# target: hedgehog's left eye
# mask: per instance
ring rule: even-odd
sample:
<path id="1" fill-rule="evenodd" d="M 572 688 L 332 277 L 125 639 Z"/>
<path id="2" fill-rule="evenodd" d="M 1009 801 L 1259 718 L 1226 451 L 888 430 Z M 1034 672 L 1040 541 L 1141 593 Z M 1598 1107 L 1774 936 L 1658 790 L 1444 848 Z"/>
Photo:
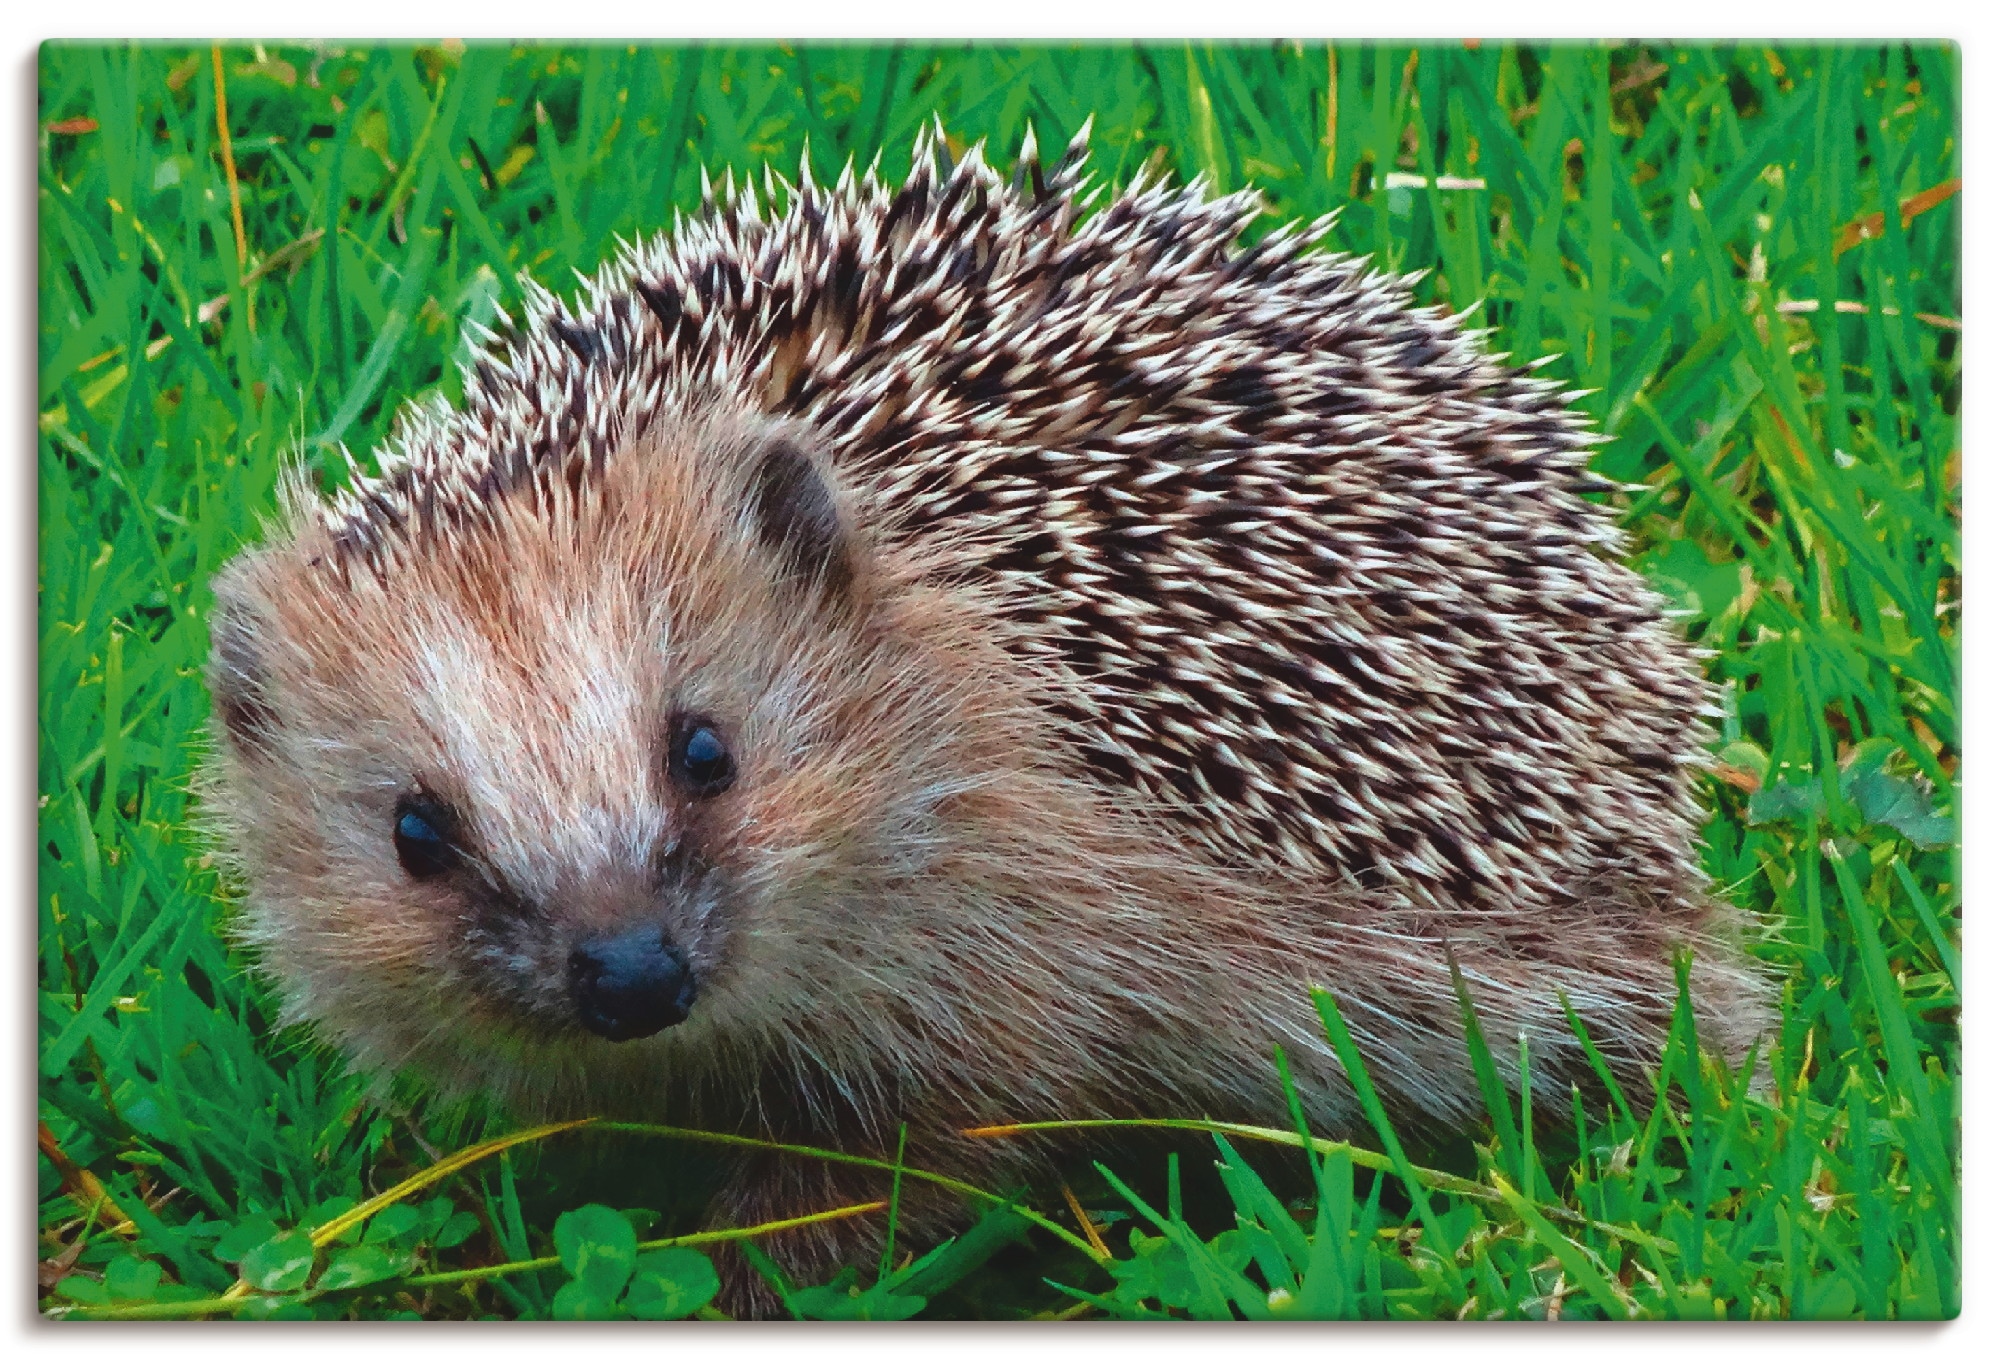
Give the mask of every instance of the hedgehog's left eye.
<path id="1" fill-rule="evenodd" d="M 393 840 L 399 861 L 406 872 L 416 879 L 428 879 L 446 872 L 456 864 L 459 855 L 451 836 L 452 819 L 450 811 L 426 796 L 400 798 L 395 809 Z"/>
<path id="2" fill-rule="evenodd" d="M 678 722 L 670 747 L 669 766 L 674 780 L 691 795 L 703 798 L 715 796 L 726 789 L 733 780 L 735 771 L 733 759 L 720 733 L 707 721 L 696 718 L 685 718 Z"/>

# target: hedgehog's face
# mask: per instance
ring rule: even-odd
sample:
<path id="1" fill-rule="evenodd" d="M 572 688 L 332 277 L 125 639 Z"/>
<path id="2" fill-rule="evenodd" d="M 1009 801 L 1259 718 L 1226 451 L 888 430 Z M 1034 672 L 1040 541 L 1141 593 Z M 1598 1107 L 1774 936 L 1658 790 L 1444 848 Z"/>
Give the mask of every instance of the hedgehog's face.
<path id="1" fill-rule="evenodd" d="M 247 556 L 219 580 L 214 673 L 219 735 L 214 792 L 223 828 L 250 884 L 245 930 L 292 1005 L 377 1065 L 420 1064 L 449 1078 L 560 1105 L 618 1103 L 617 1084 L 660 1077 L 660 1054 L 671 1049 L 699 1067 L 779 1043 L 897 980 L 883 964 L 910 930 L 898 886 L 922 877 L 951 834 L 952 809 L 1004 759 L 1005 734 L 984 730 L 978 712 L 998 700 L 963 648 L 940 642 L 938 605 L 917 589 L 889 591 L 820 464 L 790 441 L 691 435 L 623 453 L 582 497 L 551 512 L 518 493 L 495 502 L 495 523 L 403 544 L 379 579 L 357 564 L 347 581 L 312 556 L 340 551 L 316 525 L 291 544 Z"/>

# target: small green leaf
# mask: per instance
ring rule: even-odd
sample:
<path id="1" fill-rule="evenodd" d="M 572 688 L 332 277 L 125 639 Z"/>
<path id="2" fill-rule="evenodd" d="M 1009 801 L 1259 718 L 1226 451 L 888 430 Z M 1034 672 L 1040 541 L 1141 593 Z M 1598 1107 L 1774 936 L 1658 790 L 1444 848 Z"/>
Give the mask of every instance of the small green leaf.
<path id="1" fill-rule="evenodd" d="M 111 1301 L 111 1296 L 104 1282 L 81 1275 L 72 1274 L 65 1277 L 56 1284 L 56 1294 L 87 1305 L 99 1305 Z"/>
<path id="2" fill-rule="evenodd" d="M 1937 849 L 1947 847 L 1956 841 L 1956 829 L 1951 818 L 1937 811 L 1912 780 L 1880 770 L 1870 770 L 1855 776 L 1847 790 L 1849 797 L 1867 821 L 1899 831 L 1920 849 Z"/>
<path id="3" fill-rule="evenodd" d="M 1816 782 L 1796 783 L 1768 783 L 1750 795 L 1747 806 L 1747 819 L 1751 825 L 1760 825 L 1802 818 L 1824 806 L 1824 795 L 1820 784 Z"/>
<path id="4" fill-rule="evenodd" d="M 245 1319 L 278 1320 L 315 1320 L 315 1313 L 294 1296 L 282 1295 L 264 1295 L 251 1297 L 236 1314 Z"/>
<path id="5" fill-rule="evenodd" d="M 1657 590 L 1680 609 L 1708 620 L 1721 616 L 1742 592 L 1740 561 L 1733 557 L 1714 563 L 1696 542 L 1684 538 L 1675 540 L 1636 563 L 1641 571 L 1648 576 Z"/>
<path id="6" fill-rule="evenodd" d="M 601 1320 L 614 1319 L 624 1315 L 614 1296 L 608 1296 L 595 1290 L 580 1280 L 573 1279 L 558 1290 L 551 1304 L 551 1318 L 557 1320 Z"/>
<path id="7" fill-rule="evenodd" d="M 384 1207 L 369 1220 L 362 1238 L 364 1242 L 376 1244 L 393 1244 L 414 1238 L 424 1226 L 424 1214 L 415 1206 L 399 1201 Z"/>
<path id="8" fill-rule="evenodd" d="M 803 1320 L 903 1320 L 915 1315 L 926 1306 L 926 1299 L 897 1293 L 880 1284 L 864 1291 L 858 1287 L 856 1271 L 848 1268 L 827 1285 L 793 1291 L 786 1300 Z"/>
<path id="9" fill-rule="evenodd" d="M 626 1305 L 634 1316 L 649 1320 L 666 1320 L 686 1317 L 711 1300 L 719 1290 L 719 1278 L 710 1260 L 700 1252 L 682 1247 L 675 1247 L 641 1257 L 626 1296 Z"/>
<path id="10" fill-rule="evenodd" d="M 478 1228 L 479 1220 L 474 1214 L 460 1211 L 451 1214 L 432 1239 L 433 1246 L 439 1249 L 446 1249 L 457 1246 L 469 1238 Z"/>
<path id="11" fill-rule="evenodd" d="M 637 1255 L 637 1236 L 628 1218 L 602 1205 L 590 1204 L 563 1214 L 555 1224 L 554 1240 L 563 1268 L 590 1291 L 609 1299 L 616 1299 L 623 1290 L 634 1269 Z"/>
<path id="12" fill-rule="evenodd" d="M 413 1259 L 406 1253 L 393 1252 L 378 1244 L 364 1244 L 335 1250 L 318 1282 L 318 1288 L 330 1290 L 355 1288 L 397 1276 L 409 1268 Z"/>
<path id="13" fill-rule="evenodd" d="M 306 1213 L 299 1225 L 309 1232 L 335 1220 L 356 1206 L 355 1199 L 343 1196 L 328 1200 Z M 360 1223 L 356 1223 L 336 1239 L 342 1241 L 355 1240 Z"/>
<path id="14" fill-rule="evenodd" d="M 1149 1236 L 1135 1229 L 1129 1234 L 1134 1256 L 1126 1260 L 1110 1262 L 1108 1267 L 1118 1281 L 1115 1293 L 1121 1300 L 1135 1303 L 1154 1299 L 1167 1306 L 1186 1309 L 1199 1300 L 1200 1290 L 1194 1274 L 1179 1247 L 1165 1236 Z"/>
<path id="15" fill-rule="evenodd" d="M 309 1232 L 302 1229 L 280 1232 L 251 1250 L 243 1257 L 240 1268 L 241 1278 L 253 1287 L 266 1292 L 286 1292 L 302 1287 L 310 1274 L 314 1259 L 314 1251 Z"/>
<path id="16" fill-rule="evenodd" d="M 448 1196 L 440 1195 L 424 1202 L 417 1210 L 420 1219 L 415 1234 L 418 1240 L 433 1240 L 452 1217 L 455 1205 Z"/>
<path id="17" fill-rule="evenodd" d="M 218 1260 L 233 1264 L 242 1260 L 251 1250 L 269 1240 L 278 1233 L 278 1227 L 269 1217 L 260 1215 L 242 1221 L 228 1228 L 218 1240 L 212 1252 Z"/>
<path id="18" fill-rule="evenodd" d="M 130 1255 L 122 1255 L 113 1259 L 106 1265 L 104 1273 L 104 1287 L 113 1298 L 134 1301 L 153 1298 L 164 1272 L 158 1262 Z"/>

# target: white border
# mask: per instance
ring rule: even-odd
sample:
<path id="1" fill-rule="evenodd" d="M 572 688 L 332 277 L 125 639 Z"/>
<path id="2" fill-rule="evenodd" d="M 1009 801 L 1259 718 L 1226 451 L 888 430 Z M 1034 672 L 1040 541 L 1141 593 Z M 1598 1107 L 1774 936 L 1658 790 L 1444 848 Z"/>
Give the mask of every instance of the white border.
<path id="1" fill-rule="evenodd" d="M 1995 1183 L 1991 1013 L 1975 985 L 1967 999 L 1965 1314 L 1957 1324 L 1935 1325 L 1354 1326 L 1264 1327 L 1221 1334 L 1211 1326 L 1145 1327 L 1092 1323 L 1035 1331 L 1021 1325 L 866 1327 L 605 1327 L 556 1333 L 541 1325 L 405 1327 L 60 1326 L 35 1320 L 30 1245 L 35 1046 L 29 968 L 34 934 L 35 462 L 28 436 L 34 403 L 35 45 L 48 38 L 324 35 L 611 38 L 823 37 L 1062 38 L 1328 36 L 1355 38 L 1606 36 L 1610 22 L 1664 40 L 1804 34 L 1831 39 L 1952 38 L 1964 43 L 1965 210 L 1967 347 L 1965 480 L 1967 493 L 1965 695 L 1967 952 L 1981 977 L 1995 886 L 1994 813 L 1986 771 L 1996 757 L 1991 706 L 2000 690 L 1987 618 L 1989 469 L 1995 426 L 1983 399 L 1995 377 L 1980 335 L 1996 277 L 1979 253 L 2000 239 L 1985 234 L 1988 185 L 1993 184 L 1994 106 L 1982 82 L 1996 71 L 1989 44 L 2000 5 L 1923 0 L 1748 3 L 1708 0 L 1612 9 L 1597 0 L 1431 0 L 1408 6 L 1250 3 L 1171 9 L 1137 0 L 1081 6 L 1070 0 L 1016 0 L 984 5 L 895 0 L 837 4 L 800 0 L 695 7 L 511 0 L 421 5 L 385 0 L 348 0 L 327 10 L 231 0 L 163 5 L 124 0 L 33 8 L 17 1 L 1 19 L 12 115 L 0 154 L 13 210 L 0 217 L 7 325 L 0 328 L 10 468 L 5 486 L 14 524 L 0 551 L 0 601 L 12 663 L 0 668 L 11 722 L 0 723 L 0 766 L 15 772 L 0 789 L 0 813 L 11 868 L 6 1002 L 0 1004 L 0 1051 L 14 1051 L 20 1076 L 6 1087 L 11 1158 L 0 1178 L 0 1282 L 15 1301 L 5 1329 L 34 1350 L 145 1355 L 226 1348 L 396 1351 L 471 1346 L 530 1354 L 587 1343 L 593 1351 L 755 1354 L 808 1347 L 814 1351 L 981 1354 L 1192 1354 L 1226 1344 L 1272 1354 L 1341 1352 L 1414 1356 L 1440 1352 L 1594 1352 L 1609 1348 L 1721 1354 L 1768 1350 L 1912 1347 L 1941 1353 L 2000 1353 L 2000 1305 L 1984 1285 L 1994 1278 Z"/>
<path id="2" fill-rule="evenodd" d="M 1746 4 L 1730 0 L 1675 0 L 1674 4 L 1612 11 L 1599 0 L 1432 0 L 1406 6 L 1313 4 L 1298 0 L 1252 0 L 1220 6 L 1165 6 L 1154 0 L 1010 0 L 1003 4 L 942 4 L 934 0 L 766 0 L 735 6 L 667 6 L 580 0 L 554 7 L 542 0 L 460 0 L 418 5 L 387 0 L 348 0 L 328 10 L 236 0 L 205 0 L 165 6 L 132 0 L 105 0 L 94 4 L 35 9 L 5 22 L 31 42 L 47 37 L 324 36 L 422 37 L 447 32 L 465 37 L 666 38 L 1057 38 L 1062 39 L 1315 37 L 1336 33 L 1344 39 L 1504 37 L 1526 39 L 1611 36 L 1607 21 L 1620 23 L 1624 36 L 1667 38 L 1749 38 L 1801 33 L 1830 39 L 1964 37 L 1991 24 L 1978 0 L 1825 0 Z"/>

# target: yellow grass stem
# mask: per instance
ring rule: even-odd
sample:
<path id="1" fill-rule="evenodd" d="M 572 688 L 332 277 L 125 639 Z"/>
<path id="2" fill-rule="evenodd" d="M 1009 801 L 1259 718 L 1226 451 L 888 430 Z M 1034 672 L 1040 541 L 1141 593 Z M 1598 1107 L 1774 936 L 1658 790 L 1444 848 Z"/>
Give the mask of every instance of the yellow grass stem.
<path id="1" fill-rule="evenodd" d="M 314 1230 L 311 1241 L 317 1250 L 336 1240 L 348 1230 L 391 1204 L 433 1184 L 480 1160 L 515 1146 L 538 1140 L 588 1124 L 591 1119 L 580 1119 L 540 1126 L 486 1141 L 451 1154 Z"/>
<path id="2" fill-rule="evenodd" d="M 249 1295 L 232 1292 L 216 1297 L 179 1302 L 50 1309 L 44 1316 L 89 1319 L 145 1320 L 192 1319 L 234 1310 L 250 1300 Z M 812 1214 L 745 1227 L 704 1231 L 639 1243 L 637 1250 L 642 1253 L 676 1247 L 690 1247 L 742 1240 L 804 1226 L 856 1216 L 887 1208 L 886 1200 L 837 1207 Z M 431 1288 L 478 1281 L 550 1268 L 561 1263 L 560 1256 L 546 1256 L 488 1266 L 381 1280 L 352 1290 L 356 1292 L 385 1288 L 405 1290 Z"/>
<path id="3" fill-rule="evenodd" d="M 515 1146 L 541 1139 L 591 1123 L 589 1118 L 536 1127 L 485 1141 L 452 1153 L 361 1204 L 343 1213 L 312 1232 L 311 1241 L 316 1251 L 335 1241 L 348 1230 L 390 1205 L 435 1183 L 480 1160 Z M 251 1285 L 240 1279 L 216 1301 L 241 1301 L 252 1293 Z"/>
<path id="4" fill-rule="evenodd" d="M 1358 1165 L 1383 1173 L 1396 1173 L 1391 1158 L 1344 1141 L 1318 1137 L 1302 1138 L 1299 1133 L 1261 1126 L 1202 1119 L 1159 1118 L 1155 1119 L 1112 1119 L 1060 1120 L 994 1125 L 962 1130 L 962 1136 L 996 1138 L 1048 1131 L 1111 1129 L 1150 1129 L 1200 1132 L 1241 1138 L 1297 1148 L 1304 1146 L 1321 1156 L 1342 1150 Z M 1430 1168 L 1411 1165 L 1417 1179 L 1427 1187 L 1511 1209 L 1513 1203 L 1505 1192 L 1466 1178 Z M 1558 1205 L 1540 1205 L 1543 1214 L 1572 1226 L 1598 1231 L 1617 1239 L 1670 1251 L 1678 1249 L 1673 1242 L 1632 1229 L 1598 1221 Z"/>
<path id="5" fill-rule="evenodd" d="M 1103 1259 L 1111 1258 L 1111 1252 L 1106 1246 L 1096 1226 L 1066 1182 L 1061 1187 L 1065 1199 L 1073 1214 L 1091 1243 L 1100 1253 Z"/>
<path id="6" fill-rule="evenodd" d="M 137 1235 L 137 1227 L 112 1199 L 98 1178 L 89 1170 L 73 1162 L 65 1153 L 46 1122 L 41 1120 L 38 1124 L 38 1146 L 58 1173 L 64 1190 L 88 1217 L 94 1216 L 103 1222 L 109 1230 L 128 1237 Z"/>
<path id="7" fill-rule="evenodd" d="M 599 1130 L 777 1152 L 883 1171 L 894 1175 L 899 1169 L 894 1162 L 800 1144 L 781 1143 L 748 1136 L 641 1123 L 622 1123 L 606 1121 L 594 1124 Z M 978 1186 L 945 1175 L 905 1165 L 900 1168 L 901 1176 L 921 1180 L 1011 1211 L 1101 1264 L 1104 1258 L 1091 1243 L 1043 1215 Z"/>
<path id="8" fill-rule="evenodd" d="M 792 1218 L 771 1221 L 746 1227 L 709 1230 L 643 1242 L 636 1247 L 640 1253 L 676 1247 L 693 1247 L 749 1239 L 786 1230 L 868 1214 L 887 1209 L 887 1200 L 875 1201 L 846 1205 Z M 398 1286 L 409 1289 L 442 1286 L 543 1269 L 561 1263 L 558 1256 L 546 1256 L 524 1261 L 416 1276 L 394 1281 Z"/>
<path id="9" fill-rule="evenodd" d="M 247 245 L 242 213 L 240 189 L 234 156 L 227 109 L 226 84 L 222 51 L 219 42 L 211 47 L 215 87 L 217 127 L 227 183 L 238 268 L 238 279 L 246 294 L 246 324 L 254 335 L 254 304 L 249 297 L 249 282 L 245 276 Z"/>

